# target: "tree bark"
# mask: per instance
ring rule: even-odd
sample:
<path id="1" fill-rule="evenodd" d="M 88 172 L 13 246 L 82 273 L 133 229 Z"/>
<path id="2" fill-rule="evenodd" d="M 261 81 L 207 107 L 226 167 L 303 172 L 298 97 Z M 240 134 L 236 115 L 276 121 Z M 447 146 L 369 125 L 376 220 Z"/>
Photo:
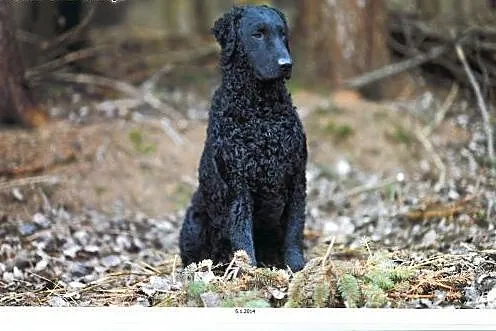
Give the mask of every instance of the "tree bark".
<path id="1" fill-rule="evenodd" d="M 208 3 L 203 0 L 195 0 L 194 6 L 196 23 L 195 26 L 196 30 L 196 34 L 203 37 L 204 36 L 210 35 L 210 9 L 211 3 Z"/>
<path id="2" fill-rule="evenodd" d="M 457 24 L 465 27 L 471 24 L 475 24 L 494 23 L 494 13 L 491 7 L 491 1 L 487 0 L 474 0 L 470 1 L 462 0 L 417 0 L 417 7 L 422 19 L 429 20 L 437 20 L 443 24 L 448 25 Z"/>
<path id="3" fill-rule="evenodd" d="M 0 0 L 0 122 L 4 122 L 20 124 L 30 127 L 36 127 L 46 122 L 46 116 L 34 102 L 31 92 L 28 87 L 24 77 L 25 72 L 18 45 L 16 41 L 12 10 L 7 0 Z"/>
<path id="4" fill-rule="evenodd" d="M 300 48 L 297 52 L 297 66 L 303 76 L 315 81 L 326 82 L 332 87 L 339 87 L 345 80 L 383 66 L 390 62 L 390 56 L 386 41 L 387 36 L 386 7 L 382 0 L 311 0 L 300 2 L 300 15 L 298 19 L 296 37 Z M 384 81 L 362 91 L 372 97 L 380 97 Z"/>

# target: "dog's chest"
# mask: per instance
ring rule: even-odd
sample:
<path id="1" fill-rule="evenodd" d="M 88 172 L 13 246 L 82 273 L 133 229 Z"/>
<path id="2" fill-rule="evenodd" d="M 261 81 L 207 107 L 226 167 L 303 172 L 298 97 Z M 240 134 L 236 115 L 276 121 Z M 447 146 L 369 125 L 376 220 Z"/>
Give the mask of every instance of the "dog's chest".
<path id="1" fill-rule="evenodd" d="M 291 117 L 280 120 L 260 120 L 252 121 L 242 128 L 242 143 L 243 149 L 241 166 L 248 183 L 255 187 L 260 187 L 265 186 L 268 190 L 275 189 L 287 183 L 287 179 L 293 176 L 298 165 L 301 161 L 304 139 L 302 129 L 297 119 Z"/>

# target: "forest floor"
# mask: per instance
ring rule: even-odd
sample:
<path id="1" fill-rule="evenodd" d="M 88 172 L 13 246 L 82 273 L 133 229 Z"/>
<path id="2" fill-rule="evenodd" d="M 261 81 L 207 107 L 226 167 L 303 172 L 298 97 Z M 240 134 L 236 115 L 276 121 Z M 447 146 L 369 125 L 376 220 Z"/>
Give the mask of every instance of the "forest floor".
<path id="1" fill-rule="evenodd" d="M 102 305 L 294 307 L 409 307 L 422 308 L 455 307 L 496 308 L 495 190 L 496 178 L 485 159 L 486 141 L 479 113 L 466 98 L 464 90 L 423 87 L 393 101 L 371 102 L 352 92 L 317 93 L 289 84 L 307 132 L 309 152 L 307 220 L 305 234 L 307 265 L 302 272 L 249 267 L 242 252 L 238 252 L 230 265 L 214 265 L 208 260 L 198 265 L 182 266 L 178 255 L 178 235 L 185 209 L 197 184 L 197 167 L 203 146 L 209 100 L 218 80 L 215 58 L 197 66 L 175 68 L 162 77 L 155 86 L 155 95 L 184 116 L 174 124 L 179 136 L 172 140 L 166 118 L 146 105 L 137 106 L 127 99 L 119 99 L 107 89 L 56 84 L 43 87 L 40 92 L 52 119 L 48 125 L 32 131 L 15 128 L 1 128 L 0 137 L 0 305 L 98 306 Z"/>

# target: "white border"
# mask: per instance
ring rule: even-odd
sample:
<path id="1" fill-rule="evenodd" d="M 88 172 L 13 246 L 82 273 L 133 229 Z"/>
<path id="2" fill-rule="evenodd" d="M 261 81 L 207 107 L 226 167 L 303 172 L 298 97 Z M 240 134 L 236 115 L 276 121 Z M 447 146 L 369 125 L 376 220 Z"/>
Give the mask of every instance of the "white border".
<path id="1" fill-rule="evenodd" d="M 120 331 L 189 330 L 202 331 L 211 330 L 248 331 L 275 330 L 294 331 L 313 330 L 418 330 L 496 330 L 496 311 L 488 310 L 467 310 L 445 309 L 418 310 L 394 309 L 255 309 L 255 313 L 239 313 L 235 308 L 150 308 L 136 307 L 126 308 L 112 307 L 94 308 L 2 307 L 0 311 L 0 330 L 69 331 L 81 330 L 90 331 L 107 331 L 116 330 Z"/>

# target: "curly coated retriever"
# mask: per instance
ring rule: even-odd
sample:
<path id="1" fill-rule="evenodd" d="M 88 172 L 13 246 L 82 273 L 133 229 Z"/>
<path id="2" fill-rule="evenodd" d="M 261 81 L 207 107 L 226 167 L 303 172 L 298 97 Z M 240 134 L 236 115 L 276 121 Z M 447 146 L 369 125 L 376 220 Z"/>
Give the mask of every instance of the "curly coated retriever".
<path id="1" fill-rule="evenodd" d="M 289 266 L 293 271 L 301 270 L 304 265 L 302 245 L 305 216 L 306 184 L 305 171 L 307 158 L 306 137 L 300 120 L 285 85 L 285 80 L 291 77 L 292 60 L 288 43 L 288 30 L 285 17 L 279 10 L 265 6 L 243 6 L 233 8 L 216 22 L 212 31 L 222 49 L 221 57 L 222 83 L 213 96 L 205 144 L 199 167 L 199 187 L 193 196 L 191 205 L 187 211 L 180 235 L 181 256 L 184 266 L 208 258 L 218 262 L 227 262 L 238 249 L 246 251 L 253 265 L 261 265 L 283 267 Z"/>

